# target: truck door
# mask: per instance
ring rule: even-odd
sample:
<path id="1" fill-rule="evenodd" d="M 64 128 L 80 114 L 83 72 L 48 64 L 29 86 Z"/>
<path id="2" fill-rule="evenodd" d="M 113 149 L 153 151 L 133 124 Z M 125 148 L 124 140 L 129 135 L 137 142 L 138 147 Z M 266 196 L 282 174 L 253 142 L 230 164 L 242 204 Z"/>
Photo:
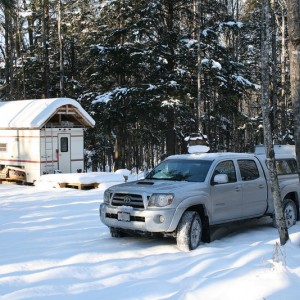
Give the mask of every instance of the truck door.
<path id="1" fill-rule="evenodd" d="M 267 184 L 261 166 L 257 164 L 255 160 L 249 159 L 242 159 L 238 161 L 239 170 L 242 182 L 243 198 L 243 205 L 242 212 L 244 217 L 260 216 L 263 215 L 267 208 Z"/>
<path id="2" fill-rule="evenodd" d="M 220 222 L 234 220 L 242 217 L 242 189 L 241 182 L 237 181 L 236 169 L 233 160 L 227 160 L 219 163 L 215 168 L 213 174 L 211 178 L 211 190 L 212 212 L 212 223 L 216 224 Z M 218 174 L 226 174 L 228 177 L 228 183 L 216 184 L 213 181 L 214 176 Z"/>
<path id="3" fill-rule="evenodd" d="M 58 134 L 58 146 L 59 144 L 58 158 L 59 170 L 63 173 L 70 173 L 71 171 L 71 152 L 70 145 L 70 134 L 64 133 L 62 134 Z"/>

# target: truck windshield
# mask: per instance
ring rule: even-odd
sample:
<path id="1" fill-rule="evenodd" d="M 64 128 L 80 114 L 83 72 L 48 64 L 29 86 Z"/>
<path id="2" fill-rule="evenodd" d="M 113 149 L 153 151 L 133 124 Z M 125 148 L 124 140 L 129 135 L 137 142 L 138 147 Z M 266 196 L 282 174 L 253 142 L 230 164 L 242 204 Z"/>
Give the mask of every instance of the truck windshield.
<path id="1" fill-rule="evenodd" d="M 209 169 L 213 161 L 199 160 L 181 160 L 177 159 L 171 160 L 171 159 L 163 162 L 154 168 L 146 177 L 146 179 L 167 180 L 185 181 L 192 182 L 204 182 L 207 175 Z"/>

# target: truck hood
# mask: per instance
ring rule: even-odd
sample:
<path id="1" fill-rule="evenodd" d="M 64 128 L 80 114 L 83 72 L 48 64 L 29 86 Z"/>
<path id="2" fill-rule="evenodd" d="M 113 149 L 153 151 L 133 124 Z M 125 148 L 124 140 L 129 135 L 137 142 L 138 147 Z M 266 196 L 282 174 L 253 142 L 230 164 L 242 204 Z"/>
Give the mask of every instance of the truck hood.
<path id="1" fill-rule="evenodd" d="M 200 182 L 173 181 L 167 180 L 149 180 L 145 179 L 142 180 L 131 182 L 121 184 L 110 187 L 109 190 L 110 192 L 129 193 L 145 193 L 149 194 L 158 193 L 172 193 L 183 188 L 186 189 L 187 183 L 191 185 L 196 185 L 198 189 L 205 185 Z"/>

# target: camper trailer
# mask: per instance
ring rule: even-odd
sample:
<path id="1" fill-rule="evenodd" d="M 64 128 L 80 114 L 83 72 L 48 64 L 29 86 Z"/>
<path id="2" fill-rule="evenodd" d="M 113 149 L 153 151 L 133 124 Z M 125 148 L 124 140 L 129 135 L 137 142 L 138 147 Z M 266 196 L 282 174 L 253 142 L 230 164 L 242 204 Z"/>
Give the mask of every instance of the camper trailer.
<path id="1" fill-rule="evenodd" d="M 14 179 L 26 182 L 31 183 L 38 179 L 40 175 L 55 173 L 67 173 L 82 172 L 84 165 L 84 129 L 95 126 L 95 122 L 91 116 L 85 111 L 77 101 L 67 98 L 55 98 L 51 99 L 27 100 L 0 102 L 0 179 Z"/>

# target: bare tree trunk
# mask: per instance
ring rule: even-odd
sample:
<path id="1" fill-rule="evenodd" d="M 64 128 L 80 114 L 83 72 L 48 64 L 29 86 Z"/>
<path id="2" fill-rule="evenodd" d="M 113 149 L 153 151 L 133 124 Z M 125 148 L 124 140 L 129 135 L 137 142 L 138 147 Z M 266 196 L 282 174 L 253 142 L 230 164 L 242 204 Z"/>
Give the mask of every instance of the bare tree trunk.
<path id="1" fill-rule="evenodd" d="M 126 125 L 124 122 L 123 124 L 119 124 L 116 129 L 116 135 L 114 149 L 114 171 L 125 168 L 125 163 L 126 159 L 125 155 L 126 139 L 127 132 L 126 131 Z"/>
<path id="2" fill-rule="evenodd" d="M 71 50 L 70 48 L 71 55 L 70 53 L 71 57 L 71 78 L 73 79 L 75 78 L 76 70 L 76 57 L 75 44 L 76 40 L 75 42 L 75 36 L 73 36 L 75 35 L 71 36 L 70 46 Z"/>
<path id="3" fill-rule="evenodd" d="M 281 23 L 281 89 L 280 104 L 279 102 L 281 114 L 280 115 L 280 128 L 282 132 L 282 134 L 286 134 L 287 118 L 286 108 L 287 94 L 286 73 L 286 66 L 287 62 L 286 47 L 286 6 L 281 3 L 281 1 L 280 0 L 282 18 Z"/>
<path id="4" fill-rule="evenodd" d="M 199 133 L 203 133 L 203 130 L 201 122 L 202 101 L 201 96 L 201 0 L 197 0 L 198 4 L 194 4 L 197 5 L 197 10 L 199 15 L 198 26 L 198 30 L 194 30 L 197 32 L 198 42 L 198 51 L 197 56 L 198 54 L 198 58 L 197 65 L 198 63 L 197 74 L 197 101 L 196 105 L 197 109 L 197 123 L 198 128 L 197 128 Z"/>
<path id="5" fill-rule="evenodd" d="M 273 116 L 271 124 L 273 131 L 275 134 L 275 143 L 278 144 L 279 135 L 280 135 L 279 131 L 277 113 L 277 94 L 278 90 L 277 85 L 277 40 L 276 42 L 277 36 L 277 29 L 275 19 L 276 8 L 276 4 L 275 0 L 271 0 L 271 24 L 272 30 L 271 28 L 272 36 L 271 40 L 272 50 L 272 82 L 271 99 L 273 110 Z"/>
<path id="6" fill-rule="evenodd" d="M 43 44 L 44 50 L 43 71 L 44 81 L 43 79 L 44 85 L 44 98 L 49 98 L 49 88 L 50 90 L 49 81 L 50 66 L 49 57 L 49 34 L 48 30 L 49 22 L 49 0 L 43 0 L 43 13 L 42 26 Z"/>
<path id="7" fill-rule="evenodd" d="M 32 47 L 34 43 L 33 34 L 34 20 L 33 16 L 29 16 L 28 18 L 27 16 L 28 28 L 27 27 L 28 35 L 28 39 L 30 47 Z M 26 1 L 27 0 L 23 0 L 23 6 L 25 11 L 29 9 L 28 5 Z M 32 0 L 30 4 L 30 9 L 33 11 L 35 11 L 35 5 Z"/>
<path id="8" fill-rule="evenodd" d="M 13 27 L 13 22 L 12 18 L 11 13 L 8 8 L 5 8 L 4 12 L 5 18 L 5 26 L 4 24 L 5 30 L 5 71 L 6 93 L 6 98 L 9 100 L 13 100 L 13 93 L 14 89 L 13 88 L 14 84 L 13 75 L 14 53 Z"/>
<path id="9" fill-rule="evenodd" d="M 288 22 L 289 46 L 290 71 L 291 91 L 291 96 L 293 104 L 294 116 L 294 134 L 296 145 L 296 153 L 298 165 L 298 169 L 299 179 L 300 181 L 300 5 L 299 0 L 287 0 Z"/>
<path id="10" fill-rule="evenodd" d="M 166 129 L 166 154 L 167 156 L 174 155 L 176 152 L 175 146 L 176 144 L 176 137 L 174 132 L 175 124 L 175 119 L 174 110 L 172 107 L 168 107 L 166 113 L 167 126 Z"/>
<path id="11" fill-rule="evenodd" d="M 18 99 L 26 99 L 26 95 L 25 76 L 25 71 L 24 54 L 22 50 L 23 48 L 23 43 L 21 29 L 19 18 L 17 13 L 15 17 L 15 18 L 15 23 L 16 23 L 15 27 L 16 35 L 16 43 L 18 43 L 18 50 L 16 46 L 16 49 L 18 58 L 22 59 L 21 60 L 21 80 L 18 80 L 18 85 L 20 86 L 18 89 L 18 94 L 20 97 L 18 96 Z M 19 6 L 18 9 L 20 9 Z"/>
<path id="12" fill-rule="evenodd" d="M 60 97 L 63 97 L 64 93 L 64 66 L 63 47 L 63 40 L 61 30 L 61 25 L 62 9 L 62 5 L 61 0 L 58 0 L 58 32 L 59 50 L 59 59 L 60 73 Z"/>
<path id="13" fill-rule="evenodd" d="M 278 179 L 275 164 L 275 154 L 272 139 L 272 135 L 270 119 L 270 115 L 269 98 L 270 94 L 269 89 L 270 80 L 269 75 L 269 62 L 270 40 L 270 15 L 269 0 L 263 0 L 262 5 L 262 51 L 261 65 L 262 71 L 262 90 L 261 105 L 263 117 L 264 137 L 264 142 L 266 151 L 267 165 L 269 171 L 270 177 L 270 181 L 275 211 L 275 217 L 280 239 L 280 244 L 283 245 L 286 243 L 289 238 L 288 232 L 284 216 Z"/>

